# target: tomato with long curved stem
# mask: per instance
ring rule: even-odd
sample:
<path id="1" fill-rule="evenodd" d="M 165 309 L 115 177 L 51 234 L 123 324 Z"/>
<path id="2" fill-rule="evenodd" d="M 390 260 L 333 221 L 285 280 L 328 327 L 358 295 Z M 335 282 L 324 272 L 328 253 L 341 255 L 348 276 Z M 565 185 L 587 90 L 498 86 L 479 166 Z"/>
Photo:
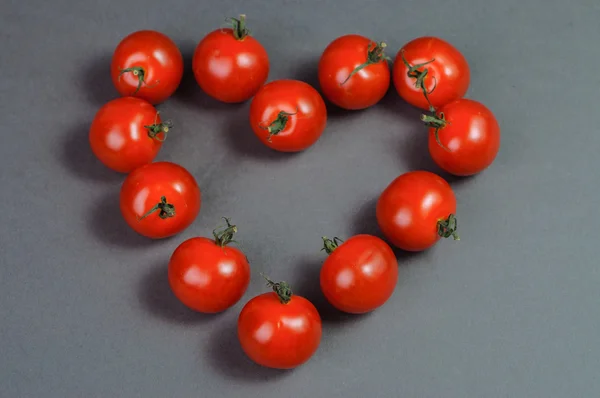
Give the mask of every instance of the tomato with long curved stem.
<path id="1" fill-rule="evenodd" d="M 274 282 L 265 277 L 273 292 L 262 294 L 251 299 L 243 308 L 238 318 L 238 336 L 242 349 L 249 358 L 258 364 L 269 368 L 290 369 L 301 365 L 309 360 L 317 350 L 320 344 L 322 333 L 322 323 L 319 313 L 312 303 L 303 297 L 293 294 L 289 285 L 285 282 Z"/>
<path id="2" fill-rule="evenodd" d="M 458 241 L 456 213 L 456 199 L 453 191 L 448 183 L 442 177 L 427 171 L 412 171 L 403 174 L 392 181 L 384 190 L 378 200 L 376 207 L 376 216 L 378 224 L 386 238 L 390 240 L 393 245 L 407 251 L 422 251 L 432 246 L 442 237 L 446 238 L 451 237 Z"/>
<path id="3" fill-rule="evenodd" d="M 449 173 L 460 176 L 467 176 L 476 174 L 488 168 L 496 158 L 500 145 L 500 127 L 494 115 L 486 106 L 479 102 L 463 98 L 445 105 L 438 110 L 436 114 L 430 115 L 424 114 L 421 119 L 430 127 L 428 143 L 430 155 L 437 165 Z"/>
<path id="4" fill-rule="evenodd" d="M 229 246 L 237 232 L 237 226 L 231 224 L 229 219 L 225 218 L 227 226 L 213 231 L 213 239 L 202 237 L 196 237 L 186 240 L 177 247 L 171 256 L 168 267 L 168 278 L 171 289 L 177 298 L 185 305 L 193 310 L 204 313 L 216 313 L 224 311 L 238 302 L 246 291 L 250 281 L 250 268 L 247 258 L 239 249 Z"/>
<path id="5" fill-rule="evenodd" d="M 262 87 L 252 100 L 250 108 L 250 124 L 255 134 L 263 144 L 275 150 L 286 152 L 298 152 L 306 149 L 315 143 L 321 136 L 326 126 L 327 118 L 327 112 L 325 104 L 320 94 L 310 85 L 302 81 L 285 79 L 271 82 Z"/>
<path id="6" fill-rule="evenodd" d="M 236 103 L 248 100 L 256 93 L 265 82 L 270 70 L 268 54 L 260 42 L 250 35 L 250 31 L 246 28 L 245 15 L 240 15 L 239 19 L 230 17 L 232 28 L 217 29 L 205 36 L 198 44 L 193 57 L 192 66 L 195 78 L 198 84 L 205 93 L 218 100 L 227 103 Z"/>
<path id="7" fill-rule="evenodd" d="M 331 239 L 323 237 L 324 249 L 329 255 L 323 264 L 320 273 L 320 283 L 321 289 L 327 300 L 336 308 L 347 313 L 360 314 L 372 311 L 382 306 L 393 294 L 398 278 L 398 266 L 396 257 L 388 244 L 381 239 L 371 235 L 362 234 L 354 236 L 343 242 L 338 238 Z"/>
<path id="8" fill-rule="evenodd" d="M 399 95 L 410 104 L 421 109 L 430 110 L 446 104 L 462 97 L 466 94 L 470 81 L 470 68 L 465 58 L 460 51 L 449 43 L 437 37 L 420 37 L 409 42 L 400 49 L 395 59 L 392 73 L 394 85 Z"/>
<path id="9" fill-rule="evenodd" d="M 147 101 L 133 97 L 122 97 L 111 101 L 102 106 L 95 116 L 89 131 L 89 140 L 91 148 L 96 157 L 107 167 L 118 172 L 127 173 L 154 160 L 161 148 L 162 144 L 173 125 L 170 120 L 162 121 L 158 111 Z"/>
<path id="10" fill-rule="evenodd" d="M 390 71 L 387 62 L 388 58 L 384 53 L 386 44 L 382 42 L 375 42 L 366 37 L 354 34 L 339 37 L 328 45 L 321 56 L 318 67 L 318 75 L 320 86 L 324 96 L 334 104 L 344 109 L 355 110 L 367 108 L 379 102 L 387 92 L 390 82 Z"/>
<path id="11" fill-rule="evenodd" d="M 120 95 L 125 96 L 134 96 L 145 100 L 153 104 L 157 104 L 163 102 L 173 94 L 179 86 L 183 75 L 183 57 L 177 45 L 165 34 L 152 30 L 142 30 L 131 33 L 119 43 L 114 52 L 111 64 L 111 75 L 113 83 Z"/>
<path id="12" fill-rule="evenodd" d="M 155 162 L 137 168 L 128 175 L 121 186 L 120 197 L 120 208 L 124 219 L 131 228 L 143 236 L 156 239 L 172 236 L 182 231 L 191 225 L 199 213 L 201 205 L 201 192 L 195 179 L 186 169 L 177 164 L 169 162 Z"/>

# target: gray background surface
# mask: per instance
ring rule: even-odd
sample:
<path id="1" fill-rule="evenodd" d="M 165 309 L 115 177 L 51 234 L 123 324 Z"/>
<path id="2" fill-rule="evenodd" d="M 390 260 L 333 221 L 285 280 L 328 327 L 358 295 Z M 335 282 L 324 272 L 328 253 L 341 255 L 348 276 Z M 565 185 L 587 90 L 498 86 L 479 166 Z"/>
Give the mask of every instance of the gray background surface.
<path id="1" fill-rule="evenodd" d="M 600 5 L 594 0 L 414 1 L 282 1 L 24 1 L 8 0 L 1 4 L 0 100 L 3 138 L 0 148 L 0 186 L 2 191 L 0 297 L 0 397 L 421 397 L 444 398 L 485 397 L 593 397 L 600 391 L 600 273 L 598 265 L 598 134 Z M 466 55 L 473 72 L 468 97 L 484 102 L 496 114 L 502 129 L 502 146 L 494 166 L 474 179 L 450 179 L 457 195 L 461 243 L 444 241 L 422 255 L 399 255 L 400 277 L 394 297 L 381 310 L 363 317 L 344 317 L 328 307 L 318 289 L 318 271 L 325 254 L 319 252 L 321 234 L 345 237 L 360 232 L 379 234 L 374 217 L 375 198 L 394 177 L 412 168 L 438 171 L 429 158 L 418 111 L 404 104 L 392 89 L 376 108 L 350 114 L 330 107 L 328 128 L 317 145 L 299 155 L 280 155 L 260 145 L 246 122 L 249 104 L 222 105 L 204 96 L 193 79 L 190 56 L 199 40 L 229 17 L 246 12 L 251 29 L 271 55 L 270 79 L 297 78 L 316 85 L 316 64 L 324 47 L 340 34 L 357 33 L 388 42 L 390 56 L 413 37 L 429 34 L 448 39 Z M 179 92 L 159 109 L 177 124 L 158 158 L 178 162 L 195 174 L 203 193 L 203 207 L 195 224 L 176 238 L 155 242 L 139 237 L 122 222 L 117 203 L 122 177 L 103 168 L 91 155 L 87 141 L 88 127 L 99 106 L 117 96 L 109 77 L 110 56 L 120 39 L 133 30 L 155 28 L 171 36 L 181 47 L 187 67 Z M 258 271 L 292 282 L 296 292 L 315 301 L 325 323 L 322 345 L 310 362 L 292 372 L 278 372 L 257 367 L 243 356 L 235 336 L 236 318 L 245 301 L 266 289 Z M 209 234 L 221 216 L 230 216 L 240 227 L 239 237 L 253 265 L 253 280 L 242 302 L 219 316 L 201 316 L 188 311 L 170 295 L 165 268 L 171 252 L 184 238 Z"/>

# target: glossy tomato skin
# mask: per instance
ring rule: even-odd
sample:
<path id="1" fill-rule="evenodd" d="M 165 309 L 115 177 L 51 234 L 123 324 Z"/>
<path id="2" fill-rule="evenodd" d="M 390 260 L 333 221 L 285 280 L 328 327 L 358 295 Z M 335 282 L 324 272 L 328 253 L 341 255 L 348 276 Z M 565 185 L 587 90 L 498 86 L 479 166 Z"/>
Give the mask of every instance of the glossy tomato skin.
<path id="1" fill-rule="evenodd" d="M 263 144 L 275 150 L 283 152 L 297 152 L 305 150 L 316 142 L 322 134 L 326 126 L 327 120 L 327 113 L 326 106 L 320 94 L 310 85 L 302 81 L 285 79 L 271 82 L 262 87 L 252 100 L 250 108 L 250 124 L 255 134 Z M 267 128 L 271 123 L 277 119 L 280 112 L 286 112 L 289 116 L 284 128 L 275 135 L 270 135 Z"/>
<path id="2" fill-rule="evenodd" d="M 354 34 L 338 37 L 328 45 L 321 56 L 318 67 L 318 77 L 323 96 L 339 107 L 350 110 L 357 110 L 367 108 L 379 102 L 387 92 L 390 84 L 390 72 L 389 67 L 385 59 L 365 67 L 348 79 L 349 75 L 359 66 L 366 63 L 369 51 L 379 44 L 366 37 Z"/>
<path id="3" fill-rule="evenodd" d="M 145 164 L 152 162 L 160 150 L 164 137 L 163 132 L 153 137 L 152 133 L 146 126 L 161 123 L 161 119 L 153 105 L 144 100 L 133 97 L 122 97 L 111 101 L 102 106 L 96 114 L 89 131 L 89 140 L 91 148 L 96 157 L 106 166 L 111 169 L 123 173 L 127 173 Z"/>
<path id="4" fill-rule="evenodd" d="M 194 177 L 184 168 L 177 164 L 169 162 L 154 162 L 140 167 L 129 173 L 122 185 L 120 193 L 120 207 L 122 215 L 128 225 L 138 233 L 149 238 L 158 239 L 172 236 L 184 230 L 194 221 L 200 210 L 201 204 L 201 192 Z M 163 196 L 167 203 L 174 207 L 174 213 L 172 217 L 160 218 L 160 211 L 155 211 L 143 218 L 148 212 L 160 203 Z"/>
<path id="5" fill-rule="evenodd" d="M 250 267 L 245 255 L 238 249 L 234 247 L 218 245 L 215 240 L 202 237 L 193 237 L 180 244 L 172 254 L 168 268 L 168 277 L 171 289 L 177 298 L 190 309 L 204 313 L 216 313 L 224 311 L 238 302 L 246 291 L 250 281 Z"/>
<path id="6" fill-rule="evenodd" d="M 464 56 L 451 44 L 437 37 L 420 37 L 409 42 L 398 52 L 394 62 L 392 76 L 395 87 L 400 96 L 411 105 L 425 110 L 429 109 L 429 105 L 423 93 L 422 89 L 415 87 L 416 79 L 407 75 L 409 69 L 402 60 L 402 53 L 410 65 L 418 65 L 434 60 L 418 70 L 428 69 L 428 73 L 424 80 L 425 87 L 430 94 L 428 94 L 429 100 L 433 106 L 437 108 L 462 97 L 466 94 L 470 83 L 470 68 Z"/>
<path id="7" fill-rule="evenodd" d="M 244 306 L 238 318 L 238 337 L 242 348 L 248 357 L 258 364 L 266 367 L 280 369 L 289 369 L 294 368 L 308 361 L 317 350 L 319 346 L 322 334 L 322 323 L 319 313 L 311 302 L 300 296 L 294 295 L 287 304 L 282 304 L 276 292 L 270 292 L 254 297 Z"/>
<path id="8" fill-rule="evenodd" d="M 341 244 L 330 254 L 323 264 L 320 274 L 320 284 L 324 295 L 333 306 L 342 311 L 355 314 L 367 313 L 381 307 L 393 294 L 398 278 L 398 267 L 397 260 L 392 250 L 386 242 L 379 238 L 371 235 L 363 234 L 351 237 Z"/>
<path id="9" fill-rule="evenodd" d="M 380 228 L 387 239 L 398 248 L 408 251 L 422 251 L 434 245 L 440 238 L 437 227 L 438 221 L 445 220 L 452 214 L 456 214 L 456 198 L 449 184 L 441 177 L 433 173 L 425 171 L 412 171 L 401 175 L 391 182 L 384 190 L 378 200 L 376 207 L 376 217 Z"/>
<path id="10" fill-rule="evenodd" d="M 270 68 L 268 54 L 260 42 L 251 36 L 246 36 L 242 39 L 235 39 L 232 28 L 225 28 L 212 31 L 200 41 L 195 51 L 192 62 L 195 79 L 203 91 L 213 98 L 226 103 L 236 103 L 243 102 L 251 98 L 267 80 Z"/>
<path id="11" fill-rule="evenodd" d="M 113 83 L 120 95 L 125 96 L 134 96 L 145 100 L 153 104 L 157 104 L 163 102 L 175 92 L 181 82 L 184 67 L 182 54 L 176 44 L 167 36 L 163 33 L 151 30 L 142 30 L 131 33 L 119 43 L 114 52 L 111 65 L 111 75 Z M 140 75 L 136 75 L 131 71 L 122 73 L 123 70 L 130 68 L 142 68 L 144 81 L 138 89 Z"/>
<path id="12" fill-rule="evenodd" d="M 429 135 L 429 152 L 436 164 L 449 173 L 460 176 L 467 176 L 477 174 L 490 166 L 496 158 L 500 145 L 500 127 L 493 113 L 484 105 L 476 101 L 464 98 L 452 102 L 440 108 L 437 114 L 443 114 L 447 124 L 438 130 L 438 136 L 443 147 L 438 144 L 435 137 L 435 128 L 430 128 Z"/>

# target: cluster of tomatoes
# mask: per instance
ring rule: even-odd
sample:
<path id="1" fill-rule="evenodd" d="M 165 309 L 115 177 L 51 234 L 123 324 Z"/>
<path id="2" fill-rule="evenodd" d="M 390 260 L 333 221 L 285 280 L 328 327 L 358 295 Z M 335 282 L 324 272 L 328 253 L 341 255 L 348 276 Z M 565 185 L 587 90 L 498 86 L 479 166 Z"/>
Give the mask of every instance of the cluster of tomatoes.
<path id="1" fill-rule="evenodd" d="M 173 236 L 190 226 L 201 209 L 201 193 L 195 178 L 182 166 L 169 162 L 153 162 L 173 126 L 171 120 L 163 120 L 154 106 L 168 99 L 179 86 L 184 71 L 182 54 L 173 41 L 162 33 L 147 30 L 132 33 L 121 41 L 114 52 L 111 68 L 112 80 L 121 97 L 107 103 L 96 114 L 89 133 L 90 145 L 97 158 L 110 169 L 127 174 L 120 191 L 120 210 L 127 224 L 139 234 L 155 239 Z M 392 81 L 399 95 L 409 103 L 423 110 L 422 120 L 429 128 L 429 152 L 434 161 L 444 170 L 458 176 L 473 175 L 487 168 L 495 158 L 500 144 L 500 130 L 494 115 L 481 103 L 463 98 L 470 83 L 470 70 L 464 56 L 449 43 L 434 37 L 417 38 L 400 48 L 390 72 L 384 44 L 358 35 L 346 35 L 336 39 L 325 48 L 318 66 L 318 77 L 323 97 L 343 109 L 356 110 L 373 106 L 384 97 Z M 269 73 L 269 58 L 263 46 L 249 34 L 244 16 L 229 19 L 231 27 L 214 30 L 199 42 L 193 58 L 193 71 L 198 85 L 210 96 L 227 104 L 251 100 L 249 123 L 256 137 L 273 150 L 288 152 L 302 151 L 314 144 L 325 130 L 327 119 L 326 105 L 320 93 L 309 84 L 296 80 L 278 80 L 265 84 Z M 306 362 L 318 349 L 322 333 L 320 314 L 309 300 L 294 294 L 287 282 L 274 282 L 264 276 L 273 291 L 255 297 L 246 303 L 238 317 L 238 338 L 244 351 L 254 362 L 268 367 L 289 369 Z M 232 245 L 237 228 L 225 217 L 225 226 L 213 230 L 213 237 L 195 237 L 182 242 L 172 254 L 168 266 L 168 279 L 175 296 L 189 308 L 202 313 L 217 313 L 230 308 L 242 298 L 250 282 L 250 265 L 244 253 Z M 406 251 L 422 251 L 434 245 L 441 237 L 458 239 L 456 228 L 456 198 L 449 184 L 441 176 L 425 171 L 411 171 L 399 176 L 386 187 L 377 201 L 376 217 L 383 234 L 395 246 Z M 383 305 L 392 295 L 398 279 L 397 258 L 388 243 L 372 235 L 360 234 L 346 240 L 323 238 L 323 249 L 328 255 L 320 272 L 320 286 L 327 300 L 340 311 L 355 314 L 370 312 Z"/>

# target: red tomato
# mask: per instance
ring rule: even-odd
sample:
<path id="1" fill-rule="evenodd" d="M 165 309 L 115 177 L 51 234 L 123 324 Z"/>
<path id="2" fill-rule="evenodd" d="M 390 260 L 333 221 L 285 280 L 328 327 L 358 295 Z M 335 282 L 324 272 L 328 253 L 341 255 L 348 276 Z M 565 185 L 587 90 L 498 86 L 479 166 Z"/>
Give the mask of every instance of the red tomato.
<path id="1" fill-rule="evenodd" d="M 441 177 L 433 173 L 425 171 L 413 171 L 401 175 L 389 184 L 379 198 L 376 208 L 376 215 L 378 223 L 383 233 L 395 246 L 408 251 L 419 251 L 427 249 L 436 243 L 440 237 L 452 237 L 457 240 L 455 211 L 456 213 L 456 201 L 455 196 L 449 184 Z"/>
<path id="2" fill-rule="evenodd" d="M 435 116 L 423 115 L 422 119 L 430 127 L 429 136 L 429 151 L 434 161 L 443 169 L 452 174 L 462 176 L 474 175 L 482 171 L 492 164 L 499 150 L 500 142 L 500 127 L 494 115 L 489 109 L 479 102 L 467 99 L 459 99 L 441 107 Z"/>
<path id="3" fill-rule="evenodd" d="M 329 302 L 338 309 L 345 312 L 357 314 L 373 311 L 381 306 L 392 296 L 398 277 L 398 266 L 396 257 L 389 245 L 379 238 L 374 236 L 364 234 L 354 236 L 339 245 L 340 240 L 336 238 L 332 240 L 324 237 L 324 249 L 330 255 L 323 264 L 320 274 L 320 283 L 322 291 Z"/>
<path id="4" fill-rule="evenodd" d="M 241 15 L 239 19 L 231 18 L 233 28 L 219 29 L 210 33 L 201 40 L 196 49 L 193 58 L 193 69 L 196 81 L 204 92 L 215 99 L 227 103 L 236 103 L 245 101 L 252 97 L 266 81 L 269 73 L 269 59 L 266 51 L 259 41 L 250 36 L 245 24 L 245 16 Z"/>
<path id="5" fill-rule="evenodd" d="M 394 62 L 393 71 L 393 79 L 396 90 L 403 99 L 412 105 L 424 109 L 430 109 L 430 105 L 436 108 L 463 97 L 466 93 L 470 82 L 470 69 L 465 58 L 457 49 L 447 42 L 435 37 L 420 37 L 406 44 L 398 53 Z"/>
<path id="6" fill-rule="evenodd" d="M 167 134 L 172 126 L 170 121 L 162 122 L 158 112 L 151 104 L 144 100 L 132 97 L 122 97 L 111 101 L 100 108 L 93 121 L 89 133 L 89 139 L 91 148 L 96 157 L 109 168 L 119 172 L 127 173 L 145 164 L 152 162 L 158 153 Z"/>
<path id="7" fill-rule="evenodd" d="M 279 80 L 268 83 L 261 88 L 251 102 L 250 111 L 250 123 L 255 134 L 264 144 L 273 149 L 284 152 L 298 152 L 306 149 L 315 143 L 320 137 L 325 128 L 327 120 L 327 112 L 325 104 L 318 91 L 308 84 L 297 80 Z"/>
<path id="8" fill-rule="evenodd" d="M 195 219 L 199 212 L 201 204 L 201 192 L 194 177 L 182 166 L 168 162 L 154 162 L 133 170 L 126 178 L 122 185 L 120 195 L 120 209 L 125 220 L 130 227 L 143 236 L 156 239 L 172 236 L 186 229 Z"/>
<path id="9" fill-rule="evenodd" d="M 237 303 L 246 291 L 250 281 L 250 268 L 246 256 L 238 249 L 227 245 L 233 241 L 233 237 L 237 230 L 236 226 L 231 224 L 226 217 L 227 227 L 220 231 L 213 231 L 214 239 L 199 237 L 190 238 L 179 245 L 173 253 L 168 266 L 168 275 L 170 286 L 176 297 L 184 304 L 193 310 L 205 313 L 215 313 L 223 311 Z"/>
<path id="10" fill-rule="evenodd" d="M 336 39 L 327 46 L 322 55 L 318 67 L 318 76 L 323 95 L 329 100 L 341 108 L 352 110 L 362 109 L 372 106 L 381 100 L 388 90 L 390 82 L 390 73 L 387 58 L 384 54 L 385 43 L 378 43 L 359 35 L 352 34 L 343 36 Z"/>
<path id="11" fill-rule="evenodd" d="M 301 296 L 293 295 L 289 285 L 285 282 L 272 283 L 269 279 L 269 285 L 275 291 L 254 297 L 243 308 L 238 319 L 238 337 L 242 348 L 248 357 L 258 364 L 269 368 L 290 369 L 305 363 L 317 350 L 320 343 L 322 332 L 322 323 L 319 313 L 311 302 Z"/>
<path id="12" fill-rule="evenodd" d="M 181 81 L 183 74 L 183 57 L 178 47 L 169 37 L 159 32 L 150 30 L 143 30 L 129 34 L 118 44 L 113 55 L 111 66 L 111 77 L 118 92 L 123 96 L 133 96 L 141 98 L 153 104 L 157 104 L 163 102 L 175 92 Z"/>

